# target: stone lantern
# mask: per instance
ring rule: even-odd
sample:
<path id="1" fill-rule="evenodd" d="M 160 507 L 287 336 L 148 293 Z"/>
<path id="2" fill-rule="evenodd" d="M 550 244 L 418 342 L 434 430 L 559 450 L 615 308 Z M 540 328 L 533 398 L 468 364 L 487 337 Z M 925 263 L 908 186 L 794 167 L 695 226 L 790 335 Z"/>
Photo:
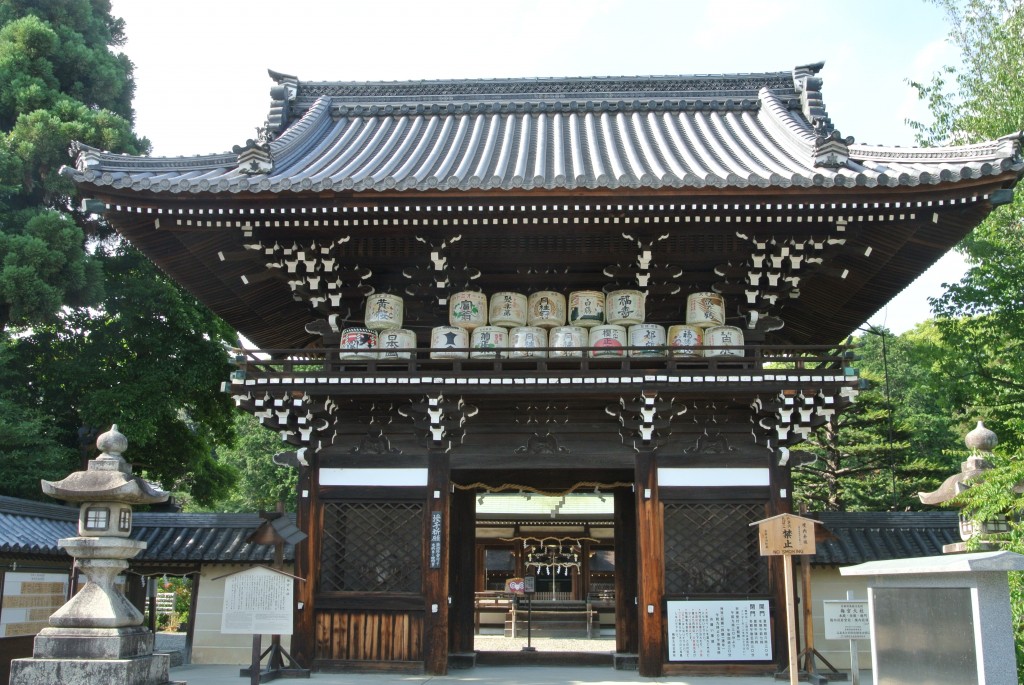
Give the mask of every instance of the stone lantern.
<path id="1" fill-rule="evenodd" d="M 992 465 L 987 458 L 998 443 L 998 437 L 979 420 L 977 426 L 965 436 L 965 443 L 972 453 L 961 465 L 961 472 L 948 477 L 937 490 L 929 493 L 918 493 L 919 498 L 923 504 L 936 505 L 945 504 L 970 487 L 972 481 L 982 478 L 985 472 L 991 469 Z M 976 545 L 974 550 L 991 550 L 998 549 L 996 537 L 1009 531 L 1007 521 L 1001 516 L 991 520 L 979 521 L 960 515 L 960 534 L 963 542 L 943 546 L 944 553 L 958 553 L 968 551 L 967 542 L 974 538 L 980 539 L 980 546 Z"/>
<path id="2" fill-rule="evenodd" d="M 80 503 L 78 536 L 58 540 L 58 546 L 72 556 L 86 583 L 74 597 L 49 617 L 49 626 L 36 635 L 32 658 L 13 660 L 11 666 L 10 685 L 54 685 L 100 683 L 111 685 L 161 685 L 168 682 L 169 656 L 153 654 L 154 635 L 142 625 L 144 617 L 127 599 L 115 584 L 117 576 L 128 568 L 128 561 L 146 548 L 146 543 L 130 539 L 133 505 L 164 502 L 169 495 L 132 473 L 132 468 L 121 456 L 127 447 L 127 439 L 114 426 L 96 439 L 100 457 L 89 461 L 87 470 L 75 472 L 58 482 L 42 481 L 42 492 L 57 499 Z"/>

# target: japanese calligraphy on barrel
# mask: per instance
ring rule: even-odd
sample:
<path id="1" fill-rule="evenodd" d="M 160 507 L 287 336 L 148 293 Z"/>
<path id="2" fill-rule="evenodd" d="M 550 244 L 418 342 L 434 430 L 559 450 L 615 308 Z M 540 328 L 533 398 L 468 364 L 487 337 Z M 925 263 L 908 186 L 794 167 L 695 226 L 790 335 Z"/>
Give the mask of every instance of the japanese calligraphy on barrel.
<path id="1" fill-rule="evenodd" d="M 618 290 L 607 293 L 605 307 L 605 318 L 607 323 L 627 326 L 644 323 L 645 318 L 645 301 L 644 294 L 638 290 Z"/>
<path id="2" fill-rule="evenodd" d="M 725 311 L 724 300 L 722 296 L 713 292 L 697 292 L 689 295 L 687 299 L 686 322 L 687 324 L 703 328 L 725 324 Z"/>
<path id="3" fill-rule="evenodd" d="M 527 325 L 545 328 L 552 328 L 565 325 L 566 321 L 566 297 L 560 293 L 553 291 L 539 291 L 531 294 L 528 299 L 528 306 Z"/>
<path id="4" fill-rule="evenodd" d="M 484 293 L 476 291 L 464 291 L 452 295 L 449 301 L 449 324 L 471 330 L 487 324 L 488 309 L 487 304 L 487 297 Z"/>

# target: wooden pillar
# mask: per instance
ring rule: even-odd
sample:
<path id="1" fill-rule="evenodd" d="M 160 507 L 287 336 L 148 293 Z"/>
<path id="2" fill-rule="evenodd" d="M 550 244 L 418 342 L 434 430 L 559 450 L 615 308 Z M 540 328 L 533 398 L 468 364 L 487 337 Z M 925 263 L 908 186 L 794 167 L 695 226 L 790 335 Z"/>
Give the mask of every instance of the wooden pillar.
<path id="1" fill-rule="evenodd" d="M 427 675 L 443 675 L 447 674 L 448 648 L 448 619 L 449 615 L 448 588 L 450 537 L 449 531 L 450 473 L 450 460 L 446 448 L 429 448 L 428 461 L 428 479 L 425 540 L 424 587 L 425 610 L 424 629 L 424 670 Z"/>
<path id="2" fill-rule="evenodd" d="M 637 615 L 638 591 L 637 560 L 637 503 L 634 491 L 618 487 L 614 492 L 614 528 L 616 652 L 624 654 L 638 654 L 639 650 Z"/>
<path id="3" fill-rule="evenodd" d="M 317 582 L 318 565 L 316 556 L 319 552 L 322 526 L 322 516 L 317 493 L 317 479 L 314 475 L 314 468 L 300 466 L 297 487 L 297 510 L 296 519 L 297 527 L 307 534 L 307 538 L 294 547 L 294 574 L 306 582 L 295 582 L 295 596 L 296 606 L 290 652 L 294 660 L 302 667 L 308 669 L 312 668 L 315 652 L 315 612 L 314 593 Z"/>
<path id="4" fill-rule="evenodd" d="M 467 654 L 474 651 L 474 609 L 476 578 L 475 514 L 476 496 L 474 492 L 466 490 L 457 490 L 451 494 L 450 551 L 450 588 L 452 603 L 449 614 L 449 641 L 450 649 L 453 654 Z"/>
<path id="5" fill-rule="evenodd" d="M 775 610 L 773 617 L 775 639 L 773 649 L 777 661 L 783 668 L 786 664 L 789 645 L 787 626 L 786 606 L 787 587 L 783 556 L 770 556 L 768 562 L 769 578 Z M 767 516 L 773 516 L 784 513 L 792 513 L 792 484 L 791 471 L 789 465 L 779 466 L 777 457 L 772 459 L 769 471 L 770 489 Z"/>
<path id="6" fill-rule="evenodd" d="M 638 670 L 640 675 L 646 677 L 659 677 L 663 674 L 665 621 L 663 611 L 664 581 L 664 519 L 657 486 L 657 459 L 653 449 L 640 449 L 636 461 L 636 507 L 638 578 Z"/>

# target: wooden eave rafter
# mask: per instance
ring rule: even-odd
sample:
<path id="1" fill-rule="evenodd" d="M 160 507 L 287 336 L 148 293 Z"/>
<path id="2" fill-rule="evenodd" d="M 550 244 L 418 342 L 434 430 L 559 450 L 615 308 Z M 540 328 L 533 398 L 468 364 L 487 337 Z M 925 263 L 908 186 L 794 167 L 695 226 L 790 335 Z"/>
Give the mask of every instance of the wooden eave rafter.
<path id="1" fill-rule="evenodd" d="M 836 341 L 848 334 L 969 232 L 989 212 L 988 192 L 1015 184 L 1017 174 L 1006 172 L 1003 176 L 931 186 L 864 189 L 719 189 L 632 191 L 571 193 L 534 190 L 515 196 L 500 190 L 470 195 L 437 192 L 275 196 L 191 195 L 187 197 L 97 189 L 96 198 L 106 203 L 111 222 L 170 275 L 260 347 L 295 348 L 319 344 L 316 337 L 304 332 L 304 325 L 319 316 L 293 297 L 286 285 L 272 278 L 244 284 L 241 279 L 263 270 L 256 255 L 244 255 L 245 234 L 239 225 L 252 224 L 257 237 L 284 240 L 324 239 L 344 234 L 358 239 L 410 241 L 415 234 L 442 238 L 454 233 L 470 234 L 487 240 L 569 235 L 585 244 L 600 237 L 621 242 L 619 255 L 607 255 L 608 245 L 598 245 L 594 260 L 626 259 L 637 250 L 618 237 L 625 233 L 674 231 L 680 241 L 697 233 L 731 240 L 739 230 L 765 235 L 822 232 L 841 220 L 861 229 L 856 243 L 873 248 L 870 259 L 837 258 L 835 265 L 851 272 L 843 286 L 803 287 L 801 298 L 785 308 L 786 327 L 771 339 L 788 343 Z M 407 283 L 393 273 L 417 258 L 426 261 L 428 247 L 419 244 L 406 255 L 362 254 L 360 260 L 374 265 L 374 285 L 378 290 Z M 712 279 L 705 273 L 724 257 L 710 253 L 684 264 L 687 289 L 709 289 Z M 537 289 L 527 280 L 496 276 L 489 286 L 486 272 L 479 283 L 485 289 Z M 591 288 L 605 280 L 599 263 L 580 264 L 599 269 L 590 275 L 580 271 L 579 282 Z M 469 239 L 455 249 L 467 261 L 472 258 Z M 519 256 L 524 262 L 544 263 L 528 250 Z M 655 261 L 679 258 L 680 254 L 655 254 Z M 383 272 L 392 261 L 390 282 Z"/>

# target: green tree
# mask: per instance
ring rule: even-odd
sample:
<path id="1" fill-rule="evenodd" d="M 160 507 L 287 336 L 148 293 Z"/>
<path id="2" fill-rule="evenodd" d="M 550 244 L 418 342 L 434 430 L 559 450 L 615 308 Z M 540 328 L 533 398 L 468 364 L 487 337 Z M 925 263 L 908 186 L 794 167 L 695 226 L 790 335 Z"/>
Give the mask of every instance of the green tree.
<path id="1" fill-rule="evenodd" d="M 156 269 L 101 221 L 75 208 L 73 186 L 59 172 L 74 141 L 112 151 L 139 155 L 148 151 L 149 142 L 133 133 L 131 101 L 134 89 L 131 60 L 113 50 L 124 43 L 124 22 L 111 16 L 109 0 L 0 0 L 0 351 L 0 377 L 10 381 L 0 392 L 0 423 L 11 436 L 0 445 L 0 460 L 26 465 L 26 479 L 4 478 L 0 493 L 39 496 L 38 478 L 64 476 L 78 451 L 78 432 L 83 425 L 101 431 L 117 422 L 129 439 L 130 458 L 141 472 L 168 487 L 188 490 L 197 501 L 213 501 L 228 489 L 234 472 L 214 459 L 214 444 L 232 439 L 230 399 L 216 391 L 230 370 L 224 348 L 236 335 L 185 292 L 159 275 Z"/>
<path id="2" fill-rule="evenodd" d="M 1024 382 L 1024 358 L 1021 354 L 1024 326 L 1024 195 L 1018 191 L 1013 201 L 997 208 L 960 246 L 971 266 L 960 282 L 950 285 L 944 294 L 932 302 L 944 343 L 962 357 L 950 370 L 969 382 L 971 409 L 988 420 L 1008 444 L 1024 448 Z M 914 84 L 928 105 L 934 121 L 930 124 L 913 123 L 922 144 L 933 145 L 990 140 L 1006 136 L 1019 139 L 1024 126 L 1024 83 L 1019 76 L 1024 72 L 1024 0 L 935 0 L 945 10 L 951 24 L 950 40 L 959 48 L 961 65 L 944 69 L 927 84 Z"/>
<path id="3" fill-rule="evenodd" d="M 263 427 L 254 416 L 238 410 L 234 418 L 237 439 L 232 446 L 218 447 L 217 454 L 220 461 L 237 472 L 237 482 L 226 496 L 205 507 L 210 510 L 236 512 L 274 511 L 278 501 L 283 501 L 287 511 L 295 511 L 296 505 L 298 475 L 295 469 L 276 465 L 273 461 L 273 455 L 288 449 L 277 432 Z M 198 507 L 188 506 L 192 510 Z"/>
<path id="4" fill-rule="evenodd" d="M 814 431 L 800 448 L 815 454 L 815 461 L 794 467 L 794 487 L 797 500 L 808 504 L 811 509 L 828 511 L 885 510 L 894 505 L 895 465 L 902 461 L 908 445 L 899 435 L 893 435 L 893 441 L 889 439 L 889 415 L 885 394 L 877 388 L 877 379 L 873 379 L 872 388 L 861 392 L 855 404 Z"/>

